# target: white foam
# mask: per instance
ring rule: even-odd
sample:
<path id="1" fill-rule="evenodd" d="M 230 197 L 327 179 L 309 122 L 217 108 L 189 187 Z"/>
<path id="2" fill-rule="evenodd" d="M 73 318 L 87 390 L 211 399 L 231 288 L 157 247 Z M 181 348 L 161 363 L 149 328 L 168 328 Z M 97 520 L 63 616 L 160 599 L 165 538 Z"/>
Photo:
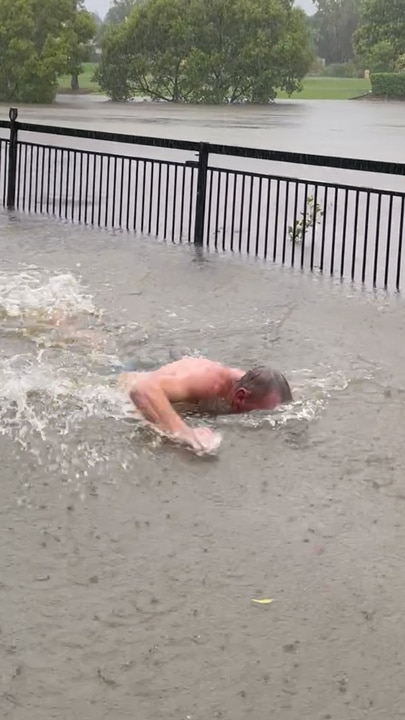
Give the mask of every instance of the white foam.
<path id="1" fill-rule="evenodd" d="M 46 276 L 45 272 L 32 267 L 15 274 L 0 272 L 0 313 L 12 318 L 16 318 L 30 314 L 34 314 L 38 316 L 49 316 L 59 311 L 69 314 L 86 313 L 94 314 L 95 309 L 91 295 L 86 293 L 79 280 L 70 273 L 63 273 Z"/>

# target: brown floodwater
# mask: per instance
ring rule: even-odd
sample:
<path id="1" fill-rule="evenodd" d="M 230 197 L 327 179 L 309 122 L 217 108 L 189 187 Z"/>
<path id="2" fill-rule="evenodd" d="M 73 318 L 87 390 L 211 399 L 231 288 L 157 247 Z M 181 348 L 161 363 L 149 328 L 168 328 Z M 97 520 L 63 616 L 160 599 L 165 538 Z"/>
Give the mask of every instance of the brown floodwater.
<path id="1" fill-rule="evenodd" d="M 338 720 L 402 718 L 404 704 L 402 611 L 405 599 L 403 504 L 403 433 L 405 378 L 403 303 L 399 297 L 365 293 L 350 286 L 227 255 L 195 253 L 192 247 L 172 246 L 120 233 L 113 234 L 26 215 L 0 215 L 2 254 L 0 281 L 0 440 L 2 464 L 0 499 L 2 546 L 0 554 L 0 715 L 15 720 L 134 718 L 141 720 L 223 719 Z M 184 354 L 203 355 L 243 366 L 262 361 L 284 369 L 294 388 L 295 403 L 279 412 L 210 420 L 223 438 L 217 457 L 201 458 L 159 440 L 130 419 L 108 368 L 131 359 L 145 369 Z M 74 317 L 81 334 L 48 326 L 47 319 L 61 310 Z M 252 599 L 273 599 L 269 605 L 254 604 Z"/>

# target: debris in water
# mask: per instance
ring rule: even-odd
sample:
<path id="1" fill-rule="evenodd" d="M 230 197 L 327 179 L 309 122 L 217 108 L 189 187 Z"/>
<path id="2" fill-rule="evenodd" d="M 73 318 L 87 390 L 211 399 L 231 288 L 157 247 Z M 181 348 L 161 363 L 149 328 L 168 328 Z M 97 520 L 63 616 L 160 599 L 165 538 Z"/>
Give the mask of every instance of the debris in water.
<path id="1" fill-rule="evenodd" d="M 273 601 L 273 599 L 252 599 L 252 602 L 257 604 L 264 605 L 271 604 Z"/>

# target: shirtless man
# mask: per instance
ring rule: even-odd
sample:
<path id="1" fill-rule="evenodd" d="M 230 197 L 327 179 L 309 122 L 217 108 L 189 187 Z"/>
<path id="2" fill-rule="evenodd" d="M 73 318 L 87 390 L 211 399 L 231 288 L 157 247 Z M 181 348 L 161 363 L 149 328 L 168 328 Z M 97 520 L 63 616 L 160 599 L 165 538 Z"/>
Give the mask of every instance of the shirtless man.
<path id="1" fill-rule="evenodd" d="M 120 387 L 129 393 L 129 397 L 145 419 L 166 435 L 180 442 L 188 445 L 198 452 L 209 452 L 215 444 L 215 435 L 208 427 L 192 428 L 185 423 L 172 405 L 185 404 L 205 412 L 240 413 L 263 409 L 273 410 L 278 404 L 292 402 L 291 389 L 285 377 L 280 372 L 264 367 L 253 368 L 247 372 L 237 369 L 224 366 L 220 363 L 201 358 L 186 357 L 150 372 L 129 372 L 121 373 L 119 380 Z"/>

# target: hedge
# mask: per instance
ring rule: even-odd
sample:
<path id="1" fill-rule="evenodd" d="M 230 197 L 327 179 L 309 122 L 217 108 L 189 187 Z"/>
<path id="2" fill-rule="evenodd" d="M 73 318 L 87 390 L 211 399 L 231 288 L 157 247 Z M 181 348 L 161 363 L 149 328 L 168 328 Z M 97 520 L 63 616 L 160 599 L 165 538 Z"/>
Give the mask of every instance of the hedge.
<path id="1" fill-rule="evenodd" d="M 370 75 L 372 94 L 377 97 L 383 97 L 391 99 L 398 99 L 405 100 L 405 74 L 401 73 L 375 73 Z"/>

